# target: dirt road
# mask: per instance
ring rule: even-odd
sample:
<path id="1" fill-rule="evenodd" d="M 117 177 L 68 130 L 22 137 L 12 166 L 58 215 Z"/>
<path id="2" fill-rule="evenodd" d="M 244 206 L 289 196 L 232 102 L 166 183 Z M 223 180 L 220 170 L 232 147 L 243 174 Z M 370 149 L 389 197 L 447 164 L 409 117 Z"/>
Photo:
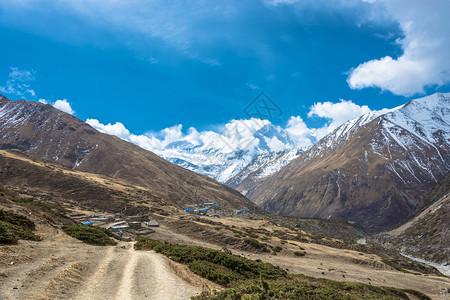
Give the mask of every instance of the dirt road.
<path id="1" fill-rule="evenodd" d="M 191 286 L 172 273 L 164 257 L 152 251 L 136 251 L 133 247 L 133 243 L 121 243 L 116 247 L 109 247 L 104 258 L 99 264 L 95 273 L 90 276 L 86 281 L 76 299 L 115 299 L 119 300 L 134 299 L 188 299 L 192 296 L 201 292 L 195 287 Z"/>
<path id="2" fill-rule="evenodd" d="M 201 287 L 187 282 L 175 274 L 166 257 L 151 251 L 135 251 L 132 243 L 121 242 L 118 246 L 110 247 L 96 247 L 83 244 L 58 232 L 47 242 L 33 242 L 25 241 L 22 245 L 9 247 L 5 246 L 0 250 L 8 255 L 8 261 L 2 263 L 0 270 L 0 299 L 102 299 L 120 300 L 133 299 L 188 299 L 192 296 L 201 292 Z M 8 254 L 9 250 L 15 251 Z"/>

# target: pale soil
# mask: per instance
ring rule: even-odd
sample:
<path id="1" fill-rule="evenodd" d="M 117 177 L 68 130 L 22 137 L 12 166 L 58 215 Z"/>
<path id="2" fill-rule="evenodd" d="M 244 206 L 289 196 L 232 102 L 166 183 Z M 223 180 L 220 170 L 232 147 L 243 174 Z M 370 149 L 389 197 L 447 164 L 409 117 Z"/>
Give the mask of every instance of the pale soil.
<path id="1" fill-rule="evenodd" d="M 118 246 L 103 247 L 89 246 L 69 237 L 59 230 L 46 228 L 46 233 L 42 242 L 21 241 L 17 246 L 0 246 L 0 299 L 130 299 L 188 299 L 192 296 L 200 293 L 202 289 L 208 288 L 209 283 L 193 274 L 188 270 L 170 262 L 167 258 L 152 251 L 135 251 L 132 243 L 121 242 Z M 40 236 L 45 235 L 39 230 Z"/>

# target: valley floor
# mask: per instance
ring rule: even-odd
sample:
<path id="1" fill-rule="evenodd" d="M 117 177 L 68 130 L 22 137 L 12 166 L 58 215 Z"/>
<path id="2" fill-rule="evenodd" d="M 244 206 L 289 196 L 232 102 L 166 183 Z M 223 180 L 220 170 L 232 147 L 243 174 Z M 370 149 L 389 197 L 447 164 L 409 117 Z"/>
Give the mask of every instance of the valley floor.
<path id="1" fill-rule="evenodd" d="M 20 241 L 18 245 L 0 246 L 0 299 L 167 299 L 188 299 L 204 290 L 220 289 L 220 287 L 191 273 L 186 266 L 177 264 L 152 251 L 135 251 L 131 242 L 121 242 L 116 246 L 103 247 L 86 245 L 68 236 L 59 229 L 38 224 L 38 234 L 44 239 L 40 242 Z M 229 249 L 234 253 L 253 259 L 260 259 L 281 267 L 293 273 L 340 281 L 358 282 L 380 286 L 389 286 L 405 289 L 414 289 L 424 293 L 435 299 L 449 299 L 450 280 L 448 277 L 400 272 L 384 264 L 379 256 L 350 250 L 338 249 L 312 243 L 304 243 L 289 241 L 277 255 Z M 151 236 L 157 239 L 175 243 L 192 244 L 218 249 L 223 247 L 220 243 L 210 242 L 195 233 L 198 228 L 193 228 L 193 233 L 180 232 L 170 225 L 169 216 Z M 264 224 L 269 228 L 268 221 L 244 220 L 236 218 L 220 218 L 221 223 L 238 227 L 243 225 L 257 227 Z M 291 254 L 301 246 L 306 250 L 306 256 L 298 257 Z M 198 223 L 197 226 L 213 226 Z"/>

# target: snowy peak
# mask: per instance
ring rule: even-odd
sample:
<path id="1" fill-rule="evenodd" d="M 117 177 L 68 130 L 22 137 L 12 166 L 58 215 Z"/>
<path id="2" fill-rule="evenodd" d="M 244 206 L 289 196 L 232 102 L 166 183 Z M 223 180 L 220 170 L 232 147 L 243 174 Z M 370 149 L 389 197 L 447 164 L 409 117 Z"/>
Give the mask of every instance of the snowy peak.
<path id="1" fill-rule="evenodd" d="M 270 175 L 278 171 L 303 153 L 305 149 L 287 149 L 282 151 L 265 153 L 257 156 L 236 175 L 228 180 L 226 184 L 231 187 L 235 188 L 240 187 L 240 192 L 244 195 L 249 191 L 242 187 L 254 185 L 257 181 Z"/>
<path id="2" fill-rule="evenodd" d="M 209 176 L 221 182 L 226 182 L 243 170 L 246 166 L 259 156 L 264 156 L 269 154 L 275 161 L 275 156 L 280 155 L 288 160 L 283 162 L 278 158 L 279 162 L 271 166 L 272 171 L 266 170 L 265 173 L 268 174 L 279 170 L 282 166 L 286 164 L 295 157 L 284 154 L 284 151 L 295 149 L 292 153 L 296 153 L 299 147 L 289 133 L 284 129 L 265 120 L 253 119 L 248 120 L 234 120 L 226 125 L 225 131 L 220 134 L 213 132 L 203 132 L 200 139 L 195 144 L 186 140 L 181 140 L 171 143 L 164 147 L 152 150 L 156 153 L 167 160 L 190 170 Z"/>
<path id="3" fill-rule="evenodd" d="M 450 111 L 450 93 L 442 94 L 440 93 L 419 99 L 413 100 L 408 103 L 399 109 L 388 113 L 384 115 L 384 119 L 425 140 L 428 142 L 432 143 L 441 142 L 435 138 L 437 138 L 436 132 L 441 132 L 445 142 L 447 142 L 450 137 L 450 125 L 449 121 Z"/>

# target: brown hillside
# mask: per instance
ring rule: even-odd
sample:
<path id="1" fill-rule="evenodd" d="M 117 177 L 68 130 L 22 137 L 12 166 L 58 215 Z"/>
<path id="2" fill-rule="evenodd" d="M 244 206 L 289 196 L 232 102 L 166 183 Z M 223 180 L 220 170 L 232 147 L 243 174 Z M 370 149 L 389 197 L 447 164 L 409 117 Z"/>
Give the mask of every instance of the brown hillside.
<path id="1" fill-rule="evenodd" d="M 82 121 L 49 105 L 21 100 L 12 101 L 0 95 L 0 149 L 19 149 L 34 157 L 50 161 L 71 169 L 110 176 L 127 182 L 131 184 L 144 187 L 157 197 L 177 206 L 183 206 L 188 203 L 215 202 L 235 208 L 255 207 L 250 201 L 234 190 L 208 177 L 197 174 L 172 164 L 152 153 L 116 137 L 101 133 Z"/>

